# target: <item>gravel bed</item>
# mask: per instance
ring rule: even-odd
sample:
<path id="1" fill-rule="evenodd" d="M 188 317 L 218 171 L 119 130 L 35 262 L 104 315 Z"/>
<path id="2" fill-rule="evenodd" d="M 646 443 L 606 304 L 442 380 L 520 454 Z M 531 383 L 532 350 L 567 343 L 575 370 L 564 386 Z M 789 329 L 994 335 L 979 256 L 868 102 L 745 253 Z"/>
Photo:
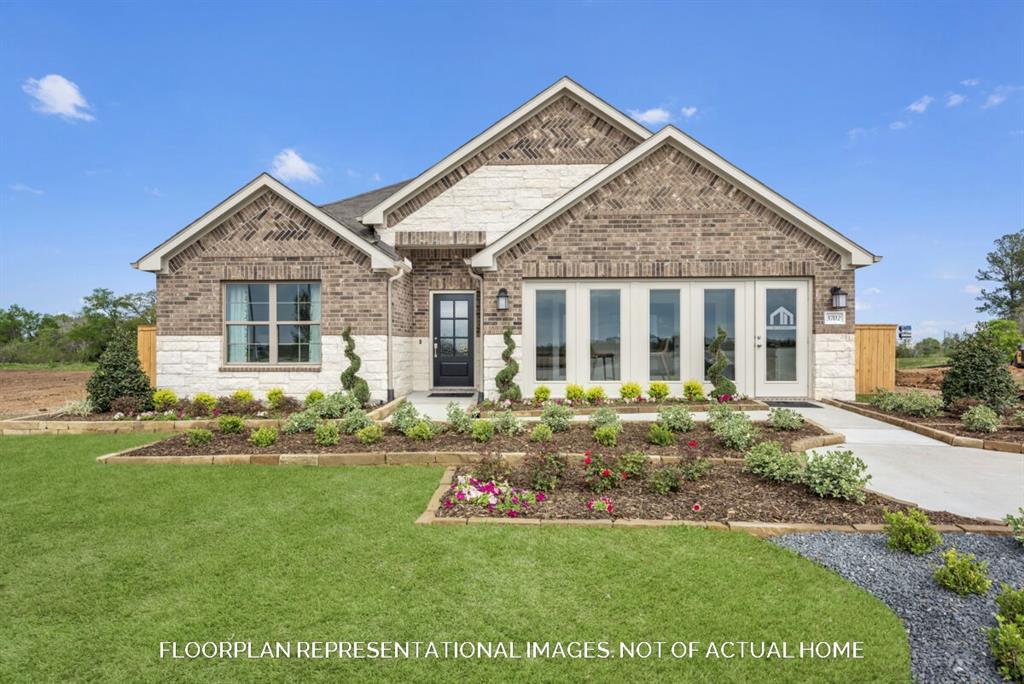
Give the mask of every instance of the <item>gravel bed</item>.
<path id="1" fill-rule="evenodd" d="M 1002 581 L 1016 587 L 1024 586 L 1024 547 L 1013 538 L 968 534 L 945 534 L 942 548 L 924 557 L 888 550 L 883 534 L 810 533 L 779 536 L 770 541 L 819 563 L 873 594 L 889 606 L 903 621 L 908 632 L 913 675 L 916 682 L 1002 682 L 989 653 L 984 628 L 995 625 L 995 599 Z M 974 554 L 978 559 L 988 561 L 993 586 L 988 595 L 962 597 L 939 586 L 932 577 L 934 567 L 940 563 L 941 551 L 951 547 Z"/>

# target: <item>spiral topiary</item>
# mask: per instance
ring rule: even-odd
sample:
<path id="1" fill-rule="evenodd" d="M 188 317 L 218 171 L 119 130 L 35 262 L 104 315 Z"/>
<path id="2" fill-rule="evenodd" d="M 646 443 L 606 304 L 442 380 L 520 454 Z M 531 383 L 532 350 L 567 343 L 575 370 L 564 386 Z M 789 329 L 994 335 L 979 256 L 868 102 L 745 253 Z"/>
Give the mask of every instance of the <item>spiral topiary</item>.
<path id="1" fill-rule="evenodd" d="M 496 376 L 496 382 L 501 400 L 517 401 L 521 399 L 521 389 L 514 381 L 514 377 L 519 373 L 519 366 L 512 356 L 516 346 L 512 336 L 511 328 L 504 330 L 504 341 L 506 346 L 501 356 L 506 365 Z"/>
<path id="2" fill-rule="evenodd" d="M 728 356 L 720 349 L 727 336 L 726 330 L 719 326 L 715 338 L 709 346 L 709 352 L 715 359 L 707 370 L 707 380 L 713 384 L 711 395 L 716 399 L 726 394 L 733 396 L 736 392 L 736 387 L 734 382 L 725 376 L 724 371 L 728 363 Z"/>
<path id="3" fill-rule="evenodd" d="M 343 389 L 350 392 L 361 405 L 365 406 L 370 400 L 370 392 L 368 383 L 357 375 L 361 365 L 361 359 L 355 352 L 355 344 L 350 327 L 346 327 L 341 334 L 346 346 L 344 352 L 349 364 L 340 377 Z"/>

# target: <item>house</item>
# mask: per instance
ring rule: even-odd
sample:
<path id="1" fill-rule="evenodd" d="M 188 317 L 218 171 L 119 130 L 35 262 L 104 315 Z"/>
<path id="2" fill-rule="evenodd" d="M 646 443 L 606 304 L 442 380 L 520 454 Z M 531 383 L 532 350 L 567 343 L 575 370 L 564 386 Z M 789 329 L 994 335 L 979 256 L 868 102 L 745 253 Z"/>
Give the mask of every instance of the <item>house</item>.
<path id="1" fill-rule="evenodd" d="M 541 383 L 560 396 L 568 383 L 602 386 L 613 395 L 623 381 L 667 381 L 677 394 L 687 378 L 703 378 L 710 361 L 707 349 L 720 327 L 727 332 L 728 371 L 743 394 L 764 397 L 854 397 L 854 280 L 856 270 L 880 259 L 671 125 L 653 133 L 568 78 L 563 78 L 409 181 L 317 207 L 266 173 L 262 174 L 137 261 L 134 267 L 157 274 L 157 384 L 182 394 L 282 387 L 290 394 L 337 387 L 346 362 L 340 333 L 351 326 L 365 377 L 376 400 L 439 388 L 477 390 L 494 397 L 506 329 L 511 331 L 521 372 L 516 379 L 526 395 Z"/>

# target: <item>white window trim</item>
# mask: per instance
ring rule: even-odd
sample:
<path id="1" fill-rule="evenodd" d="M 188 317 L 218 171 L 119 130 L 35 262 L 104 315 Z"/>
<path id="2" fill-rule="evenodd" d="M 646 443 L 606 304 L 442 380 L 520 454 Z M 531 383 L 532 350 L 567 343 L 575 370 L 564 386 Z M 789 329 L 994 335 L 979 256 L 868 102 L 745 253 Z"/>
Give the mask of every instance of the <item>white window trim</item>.
<path id="1" fill-rule="evenodd" d="M 274 281 L 259 280 L 255 281 L 223 281 L 221 289 L 222 303 L 221 309 L 222 325 L 222 366 L 229 368 L 251 367 L 261 369 L 310 369 L 319 369 L 323 361 L 323 328 L 322 324 L 323 290 L 321 281 L 314 280 L 292 281 Z M 320 286 L 321 304 L 320 318 L 309 321 L 278 321 L 277 316 L 277 286 L 287 284 L 315 284 Z M 320 327 L 320 362 L 300 362 L 278 361 L 278 325 L 315 325 Z M 229 321 L 227 317 L 228 301 L 227 289 L 232 285 L 267 285 L 269 294 L 268 321 Z M 229 361 L 229 342 L 228 327 L 233 325 L 265 325 L 269 327 L 269 345 L 270 349 L 269 360 L 265 362 L 247 361 Z"/>

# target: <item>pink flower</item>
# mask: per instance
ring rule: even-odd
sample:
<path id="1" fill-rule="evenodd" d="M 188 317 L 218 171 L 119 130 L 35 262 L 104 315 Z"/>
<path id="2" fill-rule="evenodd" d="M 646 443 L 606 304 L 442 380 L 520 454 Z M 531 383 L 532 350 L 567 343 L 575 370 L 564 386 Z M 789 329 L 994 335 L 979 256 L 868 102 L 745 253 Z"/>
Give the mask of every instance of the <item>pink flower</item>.
<path id="1" fill-rule="evenodd" d="M 628 474 L 625 472 L 624 471 L 621 475 L 621 477 L 624 481 L 625 480 L 628 478 Z"/>
<path id="2" fill-rule="evenodd" d="M 536 494 L 536 498 L 537 502 L 541 502 L 545 501 L 546 497 L 544 493 L 543 492 L 539 492 Z"/>
<path id="3" fill-rule="evenodd" d="M 695 440 L 691 440 L 686 444 L 691 448 L 695 448 L 698 446 L 698 442 Z"/>
<path id="4" fill-rule="evenodd" d="M 608 513 L 612 513 L 613 509 L 613 505 L 609 500 L 606 504 L 606 509 Z"/>
<path id="5" fill-rule="evenodd" d="M 588 509 L 592 510 L 594 506 L 594 500 L 589 500 L 586 505 Z"/>
<path id="6" fill-rule="evenodd" d="M 584 452 L 584 456 L 586 457 L 590 457 L 592 453 L 592 451 L 591 450 L 587 450 Z"/>
<path id="7" fill-rule="evenodd" d="M 507 514 L 509 518 L 514 518 L 518 516 L 518 512 L 516 510 L 510 509 Z"/>
<path id="8" fill-rule="evenodd" d="M 454 504 L 452 500 L 451 499 L 447 499 L 444 503 L 445 508 L 450 508 L 454 506 Z"/>
<path id="9" fill-rule="evenodd" d="M 699 512 L 703 509 L 701 505 L 698 501 L 698 503 L 694 503 L 691 509 L 694 512 Z"/>
<path id="10" fill-rule="evenodd" d="M 456 494 L 456 498 L 460 500 L 464 500 L 465 496 L 464 492 L 460 491 L 459 490 Z"/>

